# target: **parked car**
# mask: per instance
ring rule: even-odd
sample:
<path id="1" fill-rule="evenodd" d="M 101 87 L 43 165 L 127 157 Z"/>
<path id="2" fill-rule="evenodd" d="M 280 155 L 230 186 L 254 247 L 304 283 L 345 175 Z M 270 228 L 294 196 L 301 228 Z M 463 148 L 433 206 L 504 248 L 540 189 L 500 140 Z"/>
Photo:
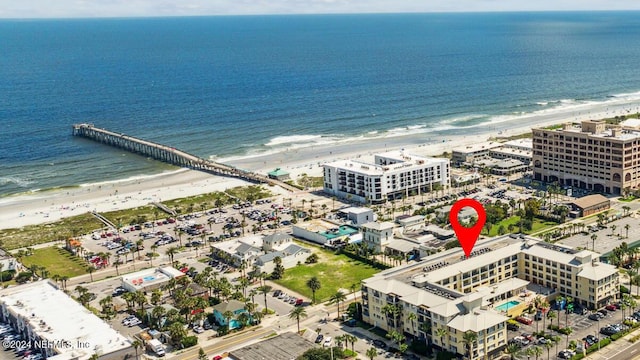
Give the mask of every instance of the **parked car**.
<path id="1" fill-rule="evenodd" d="M 532 324 L 533 320 L 529 318 L 522 316 L 517 316 L 515 320 L 521 323 L 528 325 Z"/>
<path id="2" fill-rule="evenodd" d="M 324 335 L 322 334 L 318 334 L 315 340 L 315 343 L 322 343 L 323 339 L 324 339 Z"/>
<path id="3" fill-rule="evenodd" d="M 588 319 L 595 321 L 598 321 L 604 317 L 601 313 L 597 312 L 595 313 L 593 313 L 588 316 Z"/>
<path id="4" fill-rule="evenodd" d="M 375 339 L 377 340 L 373 340 L 374 347 L 375 346 L 384 349 L 387 347 L 386 343 L 381 340 Z"/>
<path id="5" fill-rule="evenodd" d="M 558 353 L 558 357 L 562 359 L 569 359 L 575 355 L 575 352 L 571 350 L 568 349 L 564 349 L 566 350 L 563 350 Z"/>
<path id="6" fill-rule="evenodd" d="M 507 325 L 507 329 L 513 331 L 517 331 L 519 330 L 519 326 L 518 324 L 508 323 Z"/>
<path id="7" fill-rule="evenodd" d="M 617 306 L 614 304 L 609 304 L 605 306 L 605 309 L 610 311 L 614 311 L 617 310 Z"/>
<path id="8" fill-rule="evenodd" d="M 327 336 L 324 340 L 323 345 L 323 347 L 327 347 L 331 346 L 332 341 L 332 337 L 331 336 Z"/>

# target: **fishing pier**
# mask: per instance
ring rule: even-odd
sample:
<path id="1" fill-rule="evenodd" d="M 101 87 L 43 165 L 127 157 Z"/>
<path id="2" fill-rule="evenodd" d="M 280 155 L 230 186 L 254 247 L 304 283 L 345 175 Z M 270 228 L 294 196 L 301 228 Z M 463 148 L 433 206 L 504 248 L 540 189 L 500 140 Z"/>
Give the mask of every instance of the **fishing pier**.
<path id="1" fill-rule="evenodd" d="M 265 183 L 272 185 L 279 186 L 289 191 L 293 192 L 299 190 L 294 187 L 281 181 L 256 173 L 240 169 L 196 156 L 175 148 L 119 133 L 96 127 L 92 124 L 87 123 L 73 124 L 73 135 L 89 139 L 107 145 L 177 166 L 205 172 L 216 175 L 238 178 L 251 182 L 258 183 Z"/>

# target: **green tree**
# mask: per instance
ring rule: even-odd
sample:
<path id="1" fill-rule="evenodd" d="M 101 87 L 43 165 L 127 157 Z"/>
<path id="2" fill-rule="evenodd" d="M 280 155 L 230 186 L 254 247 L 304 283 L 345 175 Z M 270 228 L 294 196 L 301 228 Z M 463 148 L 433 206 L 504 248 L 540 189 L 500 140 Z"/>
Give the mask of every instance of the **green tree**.
<path id="1" fill-rule="evenodd" d="M 437 329 L 436 328 L 435 335 L 438 336 L 440 339 L 440 345 L 442 350 L 444 351 L 448 351 L 449 345 L 445 346 L 444 338 L 447 337 L 448 333 L 448 332 L 445 328 L 441 327 Z"/>
<path id="2" fill-rule="evenodd" d="M 205 351 L 201 348 L 199 348 L 198 355 L 198 360 L 207 360 L 207 355 Z"/>
<path id="3" fill-rule="evenodd" d="M 511 360 L 516 360 L 519 355 L 521 354 L 522 350 L 519 345 L 515 343 L 510 343 L 505 349 L 505 353 L 508 354 Z"/>
<path id="4" fill-rule="evenodd" d="M 300 332 L 300 320 L 301 318 L 305 318 L 308 316 L 304 307 L 298 306 L 296 306 L 290 311 L 289 316 L 290 319 L 295 319 L 297 322 L 297 330 L 299 334 Z"/>
<path id="5" fill-rule="evenodd" d="M 316 299 L 315 295 L 317 291 L 321 288 L 321 284 L 319 280 L 316 276 L 311 277 L 306 283 L 307 287 L 312 291 L 312 299 L 314 304 L 316 303 Z"/>
<path id="6" fill-rule="evenodd" d="M 471 359 L 474 349 L 474 345 L 476 344 L 477 340 L 477 333 L 473 331 L 469 330 L 464 333 L 463 337 L 463 341 L 465 345 L 466 350 L 468 359 Z"/>
<path id="7" fill-rule="evenodd" d="M 346 296 L 342 291 L 338 291 L 333 295 L 331 296 L 330 301 L 331 304 L 337 304 L 337 312 L 338 320 L 340 317 L 340 303 L 346 300 Z"/>
<path id="8" fill-rule="evenodd" d="M 227 331 L 230 331 L 231 329 L 231 321 L 234 317 L 234 313 L 232 311 L 226 310 L 222 315 L 225 319 L 227 323 Z"/>
<path id="9" fill-rule="evenodd" d="M 187 335 L 187 331 L 183 323 L 179 321 L 177 321 L 168 326 L 168 330 L 171 341 L 174 345 L 176 345 L 180 344 L 183 338 Z"/>
<path id="10" fill-rule="evenodd" d="M 370 360 L 374 360 L 374 359 L 377 355 L 377 350 L 375 347 L 371 347 L 366 351 L 366 355 Z"/>
<path id="11" fill-rule="evenodd" d="M 271 275 L 272 279 L 277 280 L 277 279 L 281 279 L 284 274 L 285 270 L 283 265 L 282 264 L 282 259 L 278 256 L 276 256 L 273 260 L 275 266 L 273 271 Z"/>
<path id="12" fill-rule="evenodd" d="M 265 306 L 264 313 L 266 314 L 268 313 L 267 298 L 267 294 L 271 291 L 272 287 L 268 285 L 265 285 L 258 287 L 258 291 L 259 291 L 263 294 L 264 298 L 264 308 Z"/>

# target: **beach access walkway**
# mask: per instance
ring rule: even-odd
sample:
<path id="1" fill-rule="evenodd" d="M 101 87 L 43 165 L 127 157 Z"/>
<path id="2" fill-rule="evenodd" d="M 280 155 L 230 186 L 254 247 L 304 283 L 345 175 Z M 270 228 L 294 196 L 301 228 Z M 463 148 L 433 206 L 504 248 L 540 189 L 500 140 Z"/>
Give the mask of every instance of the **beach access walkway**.
<path id="1" fill-rule="evenodd" d="M 163 162 L 178 166 L 222 176 L 232 177 L 255 183 L 264 183 L 275 186 L 278 186 L 290 192 L 296 192 L 298 189 L 282 181 L 270 178 L 264 175 L 240 169 L 233 166 L 219 163 L 193 155 L 184 151 L 165 145 L 149 141 L 104 129 L 95 127 L 93 124 L 85 123 L 73 124 L 73 135 L 89 139 Z"/>

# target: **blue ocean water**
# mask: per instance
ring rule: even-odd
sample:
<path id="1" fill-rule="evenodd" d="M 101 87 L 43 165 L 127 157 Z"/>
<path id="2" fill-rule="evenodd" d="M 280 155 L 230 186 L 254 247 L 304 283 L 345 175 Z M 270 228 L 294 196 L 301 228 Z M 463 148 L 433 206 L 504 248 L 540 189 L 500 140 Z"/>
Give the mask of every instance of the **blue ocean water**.
<path id="1" fill-rule="evenodd" d="M 83 122 L 167 144 L 201 156 L 222 159 L 349 138 L 384 136 L 401 131 L 450 132 L 489 123 L 499 116 L 530 113 L 545 108 L 559 108 L 582 102 L 605 102 L 616 96 L 640 97 L 640 12 L 568 12 L 560 13 L 506 13 L 264 16 L 53 20 L 0 20 L 0 196 L 33 190 L 113 180 L 170 170 L 170 166 L 71 136 L 71 124 Z"/>

